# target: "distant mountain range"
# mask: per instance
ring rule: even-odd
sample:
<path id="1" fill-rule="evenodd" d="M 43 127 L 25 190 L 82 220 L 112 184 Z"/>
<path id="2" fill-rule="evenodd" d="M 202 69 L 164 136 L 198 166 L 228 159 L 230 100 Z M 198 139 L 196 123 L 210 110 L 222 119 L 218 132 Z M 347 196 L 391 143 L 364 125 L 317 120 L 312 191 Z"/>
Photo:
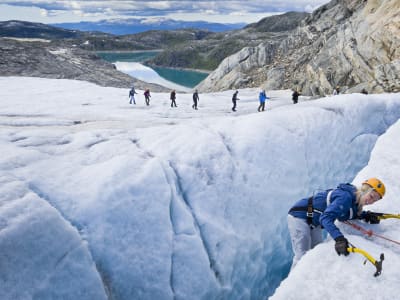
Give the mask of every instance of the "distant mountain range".
<path id="1" fill-rule="evenodd" d="M 165 18 L 153 19 L 152 20 L 142 18 L 140 19 L 125 19 L 103 20 L 96 22 L 63 23 L 55 23 L 50 25 L 66 29 L 85 31 L 98 31 L 118 35 L 134 34 L 151 30 L 172 30 L 193 28 L 215 32 L 221 32 L 243 28 L 247 24 L 243 23 L 227 24 L 215 23 L 211 23 L 203 21 L 179 21 Z"/>
<path id="2" fill-rule="evenodd" d="M 79 38 L 84 36 L 84 33 L 55 27 L 40 23 L 36 23 L 24 21 L 14 20 L 0 22 L 0 37 L 6 37 L 29 38 L 57 39 L 70 38 Z"/>

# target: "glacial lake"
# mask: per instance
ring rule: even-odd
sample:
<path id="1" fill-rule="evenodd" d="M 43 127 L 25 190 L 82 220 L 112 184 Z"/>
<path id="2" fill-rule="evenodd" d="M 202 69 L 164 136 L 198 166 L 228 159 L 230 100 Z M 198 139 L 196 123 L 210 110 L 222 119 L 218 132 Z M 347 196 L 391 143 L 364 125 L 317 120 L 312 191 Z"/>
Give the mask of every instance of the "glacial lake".
<path id="1" fill-rule="evenodd" d="M 171 68 L 160 67 L 146 66 L 146 67 L 150 68 L 156 72 L 159 76 L 166 80 L 188 88 L 193 88 L 204 79 L 209 75 L 206 73 L 197 71 Z M 141 52 L 96 52 L 100 57 L 107 61 L 114 63 L 137 63 L 132 65 L 133 68 L 139 63 L 140 64 L 151 58 L 156 56 L 160 51 L 145 51 Z M 130 73 L 130 75 L 134 76 L 135 72 L 135 69 L 132 69 Z M 146 81 L 144 78 L 137 78 L 141 80 Z M 117 67 L 121 64 L 117 64 Z"/>

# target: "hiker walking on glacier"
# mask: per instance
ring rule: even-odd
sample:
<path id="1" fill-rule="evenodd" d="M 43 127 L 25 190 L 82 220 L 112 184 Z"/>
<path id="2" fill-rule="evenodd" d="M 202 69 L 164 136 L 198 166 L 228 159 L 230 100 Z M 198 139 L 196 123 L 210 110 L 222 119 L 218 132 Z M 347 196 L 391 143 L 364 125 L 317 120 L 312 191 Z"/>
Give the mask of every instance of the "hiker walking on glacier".
<path id="1" fill-rule="evenodd" d="M 150 96 L 151 98 L 150 91 L 149 89 L 146 89 L 144 93 L 146 105 L 149 106 L 150 102 Z"/>
<path id="2" fill-rule="evenodd" d="M 176 91 L 174 90 L 172 90 L 170 94 L 171 106 L 172 107 L 177 107 L 176 102 Z"/>
<path id="3" fill-rule="evenodd" d="M 332 95 L 339 95 L 340 93 L 340 88 L 341 87 L 337 86 L 333 89 L 333 91 Z"/>
<path id="4" fill-rule="evenodd" d="M 238 91 L 236 90 L 232 97 L 232 102 L 233 104 L 232 111 L 236 112 L 234 111 L 236 111 L 236 107 L 237 101 L 240 99 L 236 96 L 238 95 Z"/>
<path id="5" fill-rule="evenodd" d="M 196 110 L 198 109 L 197 107 L 199 99 L 198 91 L 197 88 L 193 94 L 193 103 L 192 108 Z"/>
<path id="6" fill-rule="evenodd" d="M 362 219 L 372 224 L 378 224 L 380 221 L 377 213 L 362 210 L 364 205 L 369 205 L 381 199 L 385 193 L 385 186 L 379 179 L 371 178 L 362 183 L 361 188 L 348 183 L 339 184 L 337 188 L 319 192 L 308 198 L 304 198 L 295 203 L 293 207 L 289 210 L 287 219 L 294 256 L 292 265 L 292 269 L 303 255 L 318 244 L 322 242 L 322 228 L 324 228 L 335 241 L 335 249 L 338 255 L 349 255 L 348 249 L 349 243 L 342 233 L 335 224 L 335 220 L 344 221 L 352 219 Z"/>
<path id="7" fill-rule="evenodd" d="M 292 100 L 294 104 L 297 104 L 298 102 L 299 96 L 301 95 L 300 92 L 296 91 L 298 90 L 296 88 L 293 92 L 292 96 Z"/>
<path id="8" fill-rule="evenodd" d="M 137 92 L 136 92 L 134 87 L 133 86 L 129 92 L 129 98 L 130 100 L 129 104 L 136 104 L 135 99 L 135 94 L 137 94 Z"/>
<path id="9" fill-rule="evenodd" d="M 265 109 L 265 103 L 266 99 L 270 99 L 271 98 L 267 97 L 265 90 L 262 90 L 259 94 L 259 98 L 260 104 L 258 108 L 258 112 L 264 111 Z"/>

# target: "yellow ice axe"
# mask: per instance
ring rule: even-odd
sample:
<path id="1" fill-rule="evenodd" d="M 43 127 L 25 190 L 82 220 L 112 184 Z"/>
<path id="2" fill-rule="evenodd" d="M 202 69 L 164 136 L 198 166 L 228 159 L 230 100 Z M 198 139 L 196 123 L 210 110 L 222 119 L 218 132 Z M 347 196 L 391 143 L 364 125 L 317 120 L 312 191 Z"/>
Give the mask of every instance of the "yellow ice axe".
<path id="1" fill-rule="evenodd" d="M 400 214 L 387 214 L 383 213 L 380 215 L 378 215 L 378 219 L 381 219 L 379 220 L 384 219 L 395 218 L 400 219 Z"/>
<path id="2" fill-rule="evenodd" d="M 379 276 L 381 274 L 382 270 L 382 264 L 384 259 L 384 255 L 383 252 L 380 256 L 380 261 L 378 261 L 372 257 L 369 253 L 362 249 L 354 247 L 348 247 L 347 250 L 348 252 L 359 253 L 361 254 L 376 267 L 376 271 L 374 274 L 375 277 Z M 364 262 L 365 265 L 366 261 L 366 259 Z"/>

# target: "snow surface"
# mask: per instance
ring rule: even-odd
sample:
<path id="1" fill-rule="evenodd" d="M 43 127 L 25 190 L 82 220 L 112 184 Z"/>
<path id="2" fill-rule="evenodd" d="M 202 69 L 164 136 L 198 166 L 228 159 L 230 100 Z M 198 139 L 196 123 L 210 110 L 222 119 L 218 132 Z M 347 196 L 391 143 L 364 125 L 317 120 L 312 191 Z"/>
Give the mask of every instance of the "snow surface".
<path id="1" fill-rule="evenodd" d="M 399 94 L 363 95 L 359 94 L 343 95 L 311 101 L 301 96 L 299 104 L 293 106 L 289 91 L 268 91 L 267 111 L 258 114 L 258 89 L 239 90 L 238 113 L 231 112 L 231 91 L 200 95 L 199 110 L 192 110 L 192 94 L 177 93 L 177 108 L 170 108 L 169 93 L 152 93 L 150 107 L 144 104 L 143 91 L 138 91 L 137 105 L 129 105 L 128 90 L 102 87 L 80 81 L 1 77 L 0 82 L 0 182 L 0 299 L 231 299 L 266 299 L 288 274 L 292 256 L 286 222 L 287 211 L 295 201 L 318 190 L 333 187 L 342 182 L 360 183 L 366 177 L 377 176 L 387 184 L 387 196 L 374 209 L 397 214 L 398 201 L 400 110 Z M 400 265 L 398 245 L 373 238 L 366 238 L 353 230 L 343 228 L 352 243 L 378 257 L 381 252 L 385 253 L 382 276 L 373 278 L 374 267 L 357 254 L 338 258 L 330 239 L 305 255 L 270 299 L 333 299 L 350 296 L 354 299 L 393 299 L 400 291 L 397 270 Z M 370 228 L 399 241 L 398 220 L 387 220 Z"/>

